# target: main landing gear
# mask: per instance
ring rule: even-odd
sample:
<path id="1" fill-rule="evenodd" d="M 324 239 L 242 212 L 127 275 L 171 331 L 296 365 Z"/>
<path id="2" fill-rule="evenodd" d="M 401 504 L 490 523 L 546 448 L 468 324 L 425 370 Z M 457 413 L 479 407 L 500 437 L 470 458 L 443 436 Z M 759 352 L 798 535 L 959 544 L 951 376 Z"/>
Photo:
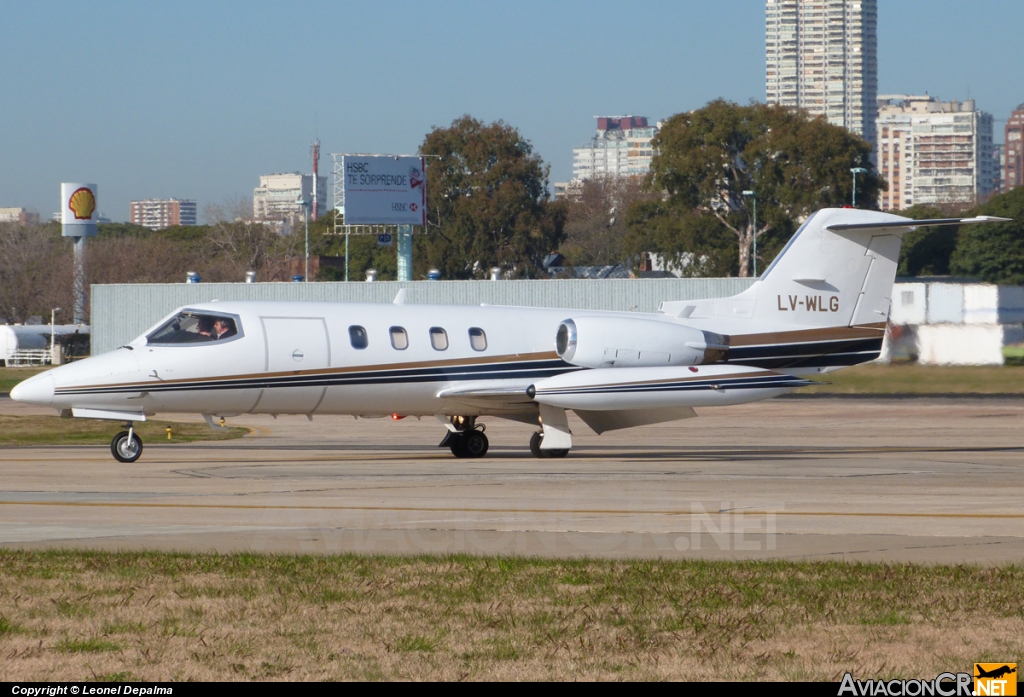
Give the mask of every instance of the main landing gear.
<path id="1" fill-rule="evenodd" d="M 448 446 L 453 454 L 458 458 L 480 458 L 485 456 L 489 447 L 489 442 L 484 433 L 484 425 L 476 426 L 475 417 L 456 416 L 451 418 L 452 425 L 456 430 L 449 430 L 439 447 Z"/>
<path id="2" fill-rule="evenodd" d="M 125 424 L 128 430 L 120 432 L 114 437 L 111 443 L 111 451 L 115 459 L 123 463 L 132 463 L 138 460 L 142 453 L 143 447 L 141 439 L 135 434 L 132 421 Z"/>
<path id="3" fill-rule="evenodd" d="M 448 418 L 438 416 L 440 420 L 448 426 L 448 431 L 438 447 L 448 447 L 456 458 L 481 458 L 487 453 L 489 445 L 488 440 L 484 433 L 484 426 L 476 423 L 474 416 L 455 416 Z M 572 446 L 563 410 L 549 414 L 544 429 L 533 434 L 530 441 L 530 451 L 536 458 L 565 458 L 569 451 L 569 447 L 555 447 L 541 448 L 546 436 L 551 438 L 549 445 L 561 445 Z"/>

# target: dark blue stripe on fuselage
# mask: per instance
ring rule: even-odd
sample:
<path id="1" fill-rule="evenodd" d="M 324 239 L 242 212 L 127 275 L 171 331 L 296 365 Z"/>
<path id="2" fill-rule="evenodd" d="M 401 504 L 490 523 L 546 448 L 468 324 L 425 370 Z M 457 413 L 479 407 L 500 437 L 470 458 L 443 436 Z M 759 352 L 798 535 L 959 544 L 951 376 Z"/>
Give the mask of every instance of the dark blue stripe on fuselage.
<path id="1" fill-rule="evenodd" d="M 880 354 L 883 341 L 882 337 L 874 338 L 825 342 L 754 346 L 730 348 L 726 356 L 726 363 L 773 369 L 837 366 L 848 366 L 876 359 Z"/>
<path id="2" fill-rule="evenodd" d="M 410 369 L 368 370 L 357 372 L 280 375 L 272 377 L 249 377 L 238 379 L 231 378 L 177 383 L 166 385 L 158 383 L 137 384 L 120 387 L 103 387 L 60 390 L 61 395 L 131 393 L 145 391 L 153 393 L 203 390 L 258 389 L 282 387 L 315 387 L 378 384 L 424 383 L 463 380 L 518 379 L 538 379 L 582 369 L 559 360 L 529 361 L 516 363 L 426 367 Z"/>

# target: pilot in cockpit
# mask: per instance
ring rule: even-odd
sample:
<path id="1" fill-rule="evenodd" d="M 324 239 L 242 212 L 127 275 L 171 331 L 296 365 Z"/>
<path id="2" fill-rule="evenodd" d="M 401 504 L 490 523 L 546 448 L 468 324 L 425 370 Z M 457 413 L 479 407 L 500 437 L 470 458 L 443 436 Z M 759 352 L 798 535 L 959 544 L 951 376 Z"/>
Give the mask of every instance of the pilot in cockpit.
<path id="1" fill-rule="evenodd" d="M 233 336 L 237 333 L 233 321 L 227 318 L 217 317 L 213 325 L 213 335 L 216 340 L 224 339 Z"/>
<path id="2" fill-rule="evenodd" d="M 201 314 L 187 310 L 176 315 L 147 337 L 147 342 L 153 345 L 173 345 L 203 343 L 221 341 L 237 336 L 239 331 L 235 318 L 215 315 Z"/>

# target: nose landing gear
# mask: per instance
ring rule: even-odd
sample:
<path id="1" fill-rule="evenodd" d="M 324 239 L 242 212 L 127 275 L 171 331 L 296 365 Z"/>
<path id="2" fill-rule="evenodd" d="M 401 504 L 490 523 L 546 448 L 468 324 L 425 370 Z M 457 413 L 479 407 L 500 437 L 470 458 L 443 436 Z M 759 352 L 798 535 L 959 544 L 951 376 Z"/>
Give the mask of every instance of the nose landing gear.
<path id="1" fill-rule="evenodd" d="M 118 461 L 124 463 L 132 463 L 138 460 L 142 453 L 143 447 L 141 439 L 135 434 L 133 424 L 129 422 L 125 425 L 129 430 L 120 432 L 114 437 L 111 443 L 111 451 L 114 458 Z"/>

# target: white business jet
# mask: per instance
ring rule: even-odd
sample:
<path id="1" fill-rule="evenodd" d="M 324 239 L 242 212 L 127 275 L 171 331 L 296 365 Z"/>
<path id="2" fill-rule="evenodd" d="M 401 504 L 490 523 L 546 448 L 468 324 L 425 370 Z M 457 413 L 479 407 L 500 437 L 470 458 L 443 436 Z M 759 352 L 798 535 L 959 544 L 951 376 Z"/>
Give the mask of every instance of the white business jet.
<path id="1" fill-rule="evenodd" d="M 202 413 L 209 423 L 240 414 L 340 414 L 368 417 L 436 416 L 448 430 L 441 444 L 458 457 L 483 457 L 489 448 L 479 417 L 488 415 L 538 426 L 529 447 L 536 457 L 565 457 L 573 443 L 565 412 L 572 410 L 596 433 L 696 416 L 694 408 L 737 404 L 770 398 L 811 383 L 806 377 L 877 358 L 882 345 L 902 235 L 921 225 L 989 222 L 998 218 L 913 220 L 889 214 L 851 209 L 824 209 L 809 217 L 762 276 L 746 291 L 731 298 L 663 302 L 656 314 L 486 306 L 433 306 L 405 304 L 403 291 L 393 304 L 242 301 L 205 303 L 178 309 L 140 337 L 117 350 L 53 369 L 18 384 L 10 394 L 14 400 L 57 408 L 63 416 L 125 421 L 127 430 L 115 435 L 110 449 L 117 461 L 135 462 L 144 448 L 132 425 L 158 413 Z"/>

